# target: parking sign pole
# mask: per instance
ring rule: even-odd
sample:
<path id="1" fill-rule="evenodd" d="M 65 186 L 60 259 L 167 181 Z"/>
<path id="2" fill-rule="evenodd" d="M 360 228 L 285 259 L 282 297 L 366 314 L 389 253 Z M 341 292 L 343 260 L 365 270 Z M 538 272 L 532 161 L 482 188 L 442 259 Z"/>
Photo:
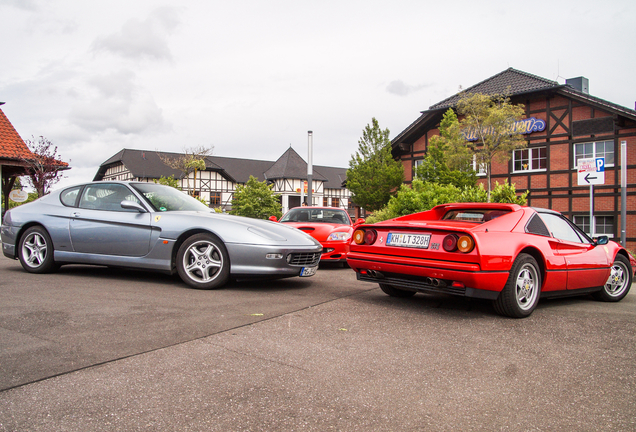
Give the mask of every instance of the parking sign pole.
<path id="1" fill-rule="evenodd" d="M 593 214 L 594 208 L 594 201 L 593 192 L 594 188 L 592 184 L 590 184 L 590 236 L 593 238 L 595 234 L 595 226 Z"/>
<path id="2" fill-rule="evenodd" d="M 313 132 L 308 130 L 308 153 L 307 176 L 308 183 L 307 196 L 307 205 L 312 207 L 313 203 L 312 186 L 313 164 Z"/>
<path id="3" fill-rule="evenodd" d="M 626 197 L 627 181 L 627 148 L 626 150 L 627 145 L 624 139 L 621 143 L 621 244 L 626 248 L 626 211 L 627 201 Z"/>

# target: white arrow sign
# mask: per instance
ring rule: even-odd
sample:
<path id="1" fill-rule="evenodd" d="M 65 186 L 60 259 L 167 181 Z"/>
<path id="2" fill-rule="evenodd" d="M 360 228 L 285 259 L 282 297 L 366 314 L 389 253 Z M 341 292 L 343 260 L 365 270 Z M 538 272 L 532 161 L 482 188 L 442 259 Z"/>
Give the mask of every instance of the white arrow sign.
<path id="1" fill-rule="evenodd" d="M 584 159 L 579 159 L 577 164 L 578 180 L 578 186 L 595 185 L 602 185 L 605 183 L 604 158 L 588 158 Z"/>

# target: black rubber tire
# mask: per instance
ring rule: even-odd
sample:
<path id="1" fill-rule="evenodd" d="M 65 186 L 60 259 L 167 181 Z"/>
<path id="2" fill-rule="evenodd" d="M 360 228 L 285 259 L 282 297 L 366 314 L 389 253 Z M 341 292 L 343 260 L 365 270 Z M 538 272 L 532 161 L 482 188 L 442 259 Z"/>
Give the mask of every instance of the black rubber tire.
<path id="1" fill-rule="evenodd" d="M 524 318 L 530 316 L 536 307 L 539 301 L 541 285 L 541 274 L 540 269 L 535 258 L 527 254 L 520 254 L 514 262 L 510 272 L 509 277 L 502 291 L 499 296 L 494 302 L 494 307 L 497 313 L 506 316 L 516 318 Z"/>
<path id="2" fill-rule="evenodd" d="M 54 261 L 54 252 L 53 243 L 46 229 L 41 226 L 34 226 L 27 229 L 21 237 L 17 247 L 17 251 L 18 258 L 22 266 L 27 272 L 40 274 L 55 271 L 58 267 Z"/>
<path id="3" fill-rule="evenodd" d="M 417 293 L 415 291 L 405 290 L 397 288 L 391 285 L 380 283 L 379 285 L 382 291 L 390 296 L 394 297 L 403 298 L 408 298 L 413 296 Z"/>
<path id="4" fill-rule="evenodd" d="M 623 299 L 627 294 L 631 288 L 633 271 L 629 259 L 622 255 L 618 254 L 616 257 L 612 266 L 610 275 L 607 282 L 600 291 L 593 293 L 593 297 L 599 301 L 612 302 L 617 302 Z"/>
<path id="5" fill-rule="evenodd" d="M 197 289 L 216 289 L 221 287 L 226 284 L 229 279 L 230 271 L 230 262 L 227 251 L 222 241 L 215 236 L 205 233 L 200 233 L 189 237 L 180 247 L 177 253 L 176 262 L 176 268 L 181 279 L 190 286 Z"/>

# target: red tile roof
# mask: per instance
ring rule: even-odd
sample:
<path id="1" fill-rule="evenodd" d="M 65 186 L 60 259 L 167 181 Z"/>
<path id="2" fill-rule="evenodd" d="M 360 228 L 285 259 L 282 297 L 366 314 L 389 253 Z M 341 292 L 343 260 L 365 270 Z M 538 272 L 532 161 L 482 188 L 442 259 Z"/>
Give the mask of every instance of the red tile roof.
<path id="1" fill-rule="evenodd" d="M 30 159 L 34 156 L 15 129 L 2 110 L 0 108 L 0 158 L 13 159 Z"/>

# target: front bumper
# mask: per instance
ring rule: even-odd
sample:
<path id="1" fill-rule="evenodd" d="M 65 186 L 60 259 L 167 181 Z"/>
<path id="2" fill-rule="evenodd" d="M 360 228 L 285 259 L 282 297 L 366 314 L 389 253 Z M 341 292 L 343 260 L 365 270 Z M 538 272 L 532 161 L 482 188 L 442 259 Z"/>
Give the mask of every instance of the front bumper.
<path id="1" fill-rule="evenodd" d="M 319 263 L 322 247 L 318 245 L 312 246 L 294 246 L 287 248 L 274 246 L 227 243 L 226 245 L 230 257 L 231 265 L 231 273 L 233 276 L 244 277 L 256 276 L 263 277 L 288 277 L 299 276 L 303 268 L 308 267 L 317 267 Z M 279 253 L 282 258 L 272 259 L 268 259 L 266 255 L 274 255 Z M 291 264 L 287 259 L 288 255 L 293 255 L 293 259 L 290 258 Z"/>
<path id="2" fill-rule="evenodd" d="M 349 251 L 349 243 L 340 241 L 341 242 L 322 242 L 323 249 L 322 250 L 321 261 L 336 262 L 346 262 L 347 255 Z"/>

